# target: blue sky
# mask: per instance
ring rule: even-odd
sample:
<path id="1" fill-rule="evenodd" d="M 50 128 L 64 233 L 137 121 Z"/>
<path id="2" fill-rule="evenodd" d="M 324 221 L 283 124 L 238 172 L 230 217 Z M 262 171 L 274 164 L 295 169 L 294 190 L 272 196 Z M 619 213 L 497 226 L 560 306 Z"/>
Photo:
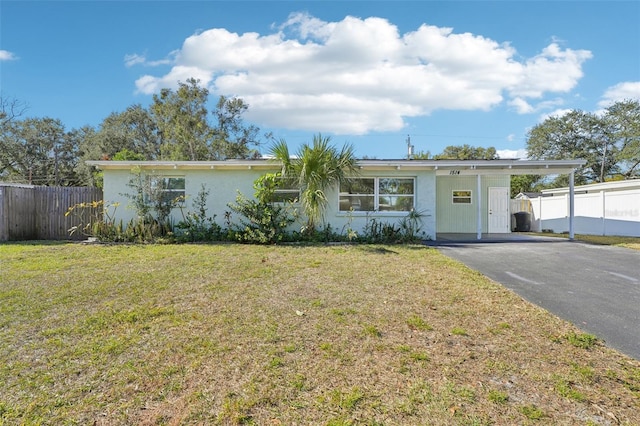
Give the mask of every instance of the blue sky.
<path id="1" fill-rule="evenodd" d="M 134 104 L 149 105 L 153 93 L 194 76 L 209 88 L 212 106 L 220 95 L 241 97 L 250 105 L 245 120 L 288 141 L 293 150 L 318 132 L 331 137 L 336 144 L 353 143 L 359 156 L 396 159 L 405 156 L 407 135 L 417 151 L 440 152 L 448 145 L 494 146 L 504 156 L 523 156 L 527 130 L 548 116 L 572 109 L 598 111 L 615 100 L 640 98 L 640 1 L 369 1 L 58 1 L 0 0 L 0 84 L 3 98 L 16 98 L 30 105 L 26 116 L 59 118 L 68 130 L 86 125 L 98 126 L 111 112 L 119 112 Z"/>

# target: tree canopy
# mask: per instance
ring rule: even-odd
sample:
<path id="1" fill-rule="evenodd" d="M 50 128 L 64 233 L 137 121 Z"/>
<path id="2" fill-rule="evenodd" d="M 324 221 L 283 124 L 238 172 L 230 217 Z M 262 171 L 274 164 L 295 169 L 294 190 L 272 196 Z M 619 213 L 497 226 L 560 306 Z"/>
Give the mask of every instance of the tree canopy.
<path id="1" fill-rule="evenodd" d="M 474 147 L 467 144 L 456 146 L 447 146 L 442 153 L 435 155 L 433 158 L 437 160 L 447 159 L 462 160 L 490 160 L 498 158 L 496 150 L 494 147 L 490 147 L 486 148 L 482 147 Z"/>
<path id="2" fill-rule="evenodd" d="M 184 83 L 179 83 L 177 90 L 164 89 L 154 96 L 151 104 L 146 108 L 138 104 L 129 107 L 123 112 L 114 112 L 104 119 L 98 128 L 87 126 L 67 132 L 60 120 L 49 118 L 36 118 L 20 119 L 26 108 L 25 104 L 17 100 L 0 97 L 0 179 L 20 183 L 30 183 L 46 185 L 94 185 L 100 182 L 99 176 L 85 164 L 86 160 L 132 159 L 151 160 L 223 160 L 233 158 L 254 158 L 260 155 L 257 150 L 259 128 L 245 123 L 242 117 L 249 107 L 242 99 L 220 96 L 212 111 L 208 109 L 209 91 L 199 85 L 199 80 L 189 79 Z"/>
<path id="3" fill-rule="evenodd" d="M 23 120 L 15 120 L 3 124 L 0 140 L 0 176 L 10 181 L 30 184 L 63 186 L 70 185 L 77 185 L 79 181 L 75 169 L 79 160 L 77 140 L 74 133 L 66 133 L 64 127 L 60 121 L 52 118 L 31 118 Z"/>
<path id="4" fill-rule="evenodd" d="M 640 102 L 636 100 L 628 100 L 614 103 L 599 114 L 573 110 L 561 116 L 552 116 L 529 130 L 527 141 L 528 156 L 532 159 L 583 159 L 587 161 L 586 165 L 576 173 L 576 184 L 583 184 L 594 182 L 602 182 L 616 177 L 628 178 L 640 175 Z"/>

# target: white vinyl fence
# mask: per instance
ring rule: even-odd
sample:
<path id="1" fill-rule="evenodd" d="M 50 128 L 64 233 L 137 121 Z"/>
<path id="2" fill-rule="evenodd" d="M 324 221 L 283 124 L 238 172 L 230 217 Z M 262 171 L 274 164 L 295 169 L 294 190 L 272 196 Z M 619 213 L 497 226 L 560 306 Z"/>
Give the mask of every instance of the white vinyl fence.
<path id="1" fill-rule="evenodd" d="M 574 199 L 574 232 L 580 234 L 631 236 L 640 237 L 640 188 L 611 191 L 602 190 L 595 192 L 591 191 L 581 192 L 577 188 Z M 550 230 L 556 233 L 569 232 L 569 193 L 555 193 L 551 196 L 544 196 L 531 199 L 531 209 L 522 209 L 518 211 L 530 211 L 532 215 L 531 230 L 539 232 L 546 230 Z"/>

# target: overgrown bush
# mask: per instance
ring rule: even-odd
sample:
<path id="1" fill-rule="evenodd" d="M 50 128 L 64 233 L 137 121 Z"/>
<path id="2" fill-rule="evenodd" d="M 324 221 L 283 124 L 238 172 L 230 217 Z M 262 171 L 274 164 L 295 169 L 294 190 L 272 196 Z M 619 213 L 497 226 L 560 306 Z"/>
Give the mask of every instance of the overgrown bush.
<path id="1" fill-rule="evenodd" d="M 64 217 L 72 216 L 76 225 L 72 226 L 68 231 L 70 235 L 78 234 L 89 237 L 94 236 L 94 227 L 100 227 L 105 221 L 114 220 L 109 215 L 108 206 L 106 206 L 103 200 L 98 201 L 79 203 L 69 207 Z M 114 213 L 118 206 L 118 203 L 112 205 L 114 208 Z"/>
<path id="2" fill-rule="evenodd" d="M 257 179 L 254 184 L 255 198 L 251 200 L 239 192 L 234 203 L 229 203 L 228 206 L 231 210 L 239 215 L 239 224 L 232 224 L 229 219 L 231 235 L 236 241 L 248 243 L 271 244 L 283 241 L 287 238 L 287 227 L 295 221 L 297 212 L 291 203 L 273 203 L 275 192 L 280 182 L 280 173 L 267 174 Z"/>
<path id="3" fill-rule="evenodd" d="M 178 223 L 175 228 L 175 233 L 177 240 L 181 242 L 214 241 L 222 240 L 224 236 L 221 226 L 215 222 L 215 215 L 208 217 L 206 207 L 207 203 L 207 199 L 210 193 L 203 184 L 193 203 L 196 211 L 189 211 L 185 212 L 184 204 L 179 205 L 183 220 Z"/>
<path id="4" fill-rule="evenodd" d="M 369 243 L 391 244 L 394 243 L 414 243 L 420 241 L 424 236 L 422 229 L 422 217 L 421 213 L 411 210 L 408 215 L 404 217 L 396 224 L 374 218 L 368 219 L 362 234 L 358 236 L 358 241 Z"/>
<path id="5" fill-rule="evenodd" d="M 168 189 L 164 178 L 152 175 L 146 175 L 138 169 L 133 172 L 133 175 L 127 184 L 133 191 L 133 193 L 120 194 L 130 199 L 131 203 L 137 214 L 138 222 L 149 223 L 157 222 L 163 224 L 168 223 L 172 211 L 185 203 L 185 196 L 171 197 L 167 197 L 166 190 Z"/>
<path id="6" fill-rule="evenodd" d="M 95 239 L 101 242 L 123 242 L 138 243 L 157 242 L 161 240 L 171 239 L 172 233 L 172 227 L 169 221 L 162 223 L 152 219 L 143 220 L 133 219 L 126 225 L 121 221 L 115 221 L 115 214 L 120 203 L 109 204 L 102 201 L 87 203 L 80 203 L 68 208 L 65 216 L 73 215 L 77 220 L 77 224 L 68 230 L 71 235 L 78 233 Z"/>

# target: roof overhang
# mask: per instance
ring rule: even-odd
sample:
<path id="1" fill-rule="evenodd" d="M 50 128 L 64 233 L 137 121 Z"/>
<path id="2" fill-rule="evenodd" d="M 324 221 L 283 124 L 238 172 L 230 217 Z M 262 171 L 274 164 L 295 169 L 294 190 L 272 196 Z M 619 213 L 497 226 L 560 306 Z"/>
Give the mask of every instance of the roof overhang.
<path id="1" fill-rule="evenodd" d="M 585 164 L 586 160 L 360 160 L 357 164 L 362 171 L 390 171 L 394 170 L 429 171 L 435 171 L 437 175 L 517 175 L 528 174 L 545 175 L 568 174 Z M 130 170 L 137 169 L 160 170 L 202 170 L 207 169 L 240 170 L 255 169 L 267 171 L 278 171 L 281 167 L 281 163 L 273 160 L 227 160 L 223 161 L 89 161 L 85 163 L 103 170 Z"/>
<path id="2" fill-rule="evenodd" d="M 95 167 L 102 170 L 132 170 L 136 169 L 149 170 L 209 170 L 214 169 L 237 170 L 257 169 L 262 170 L 279 170 L 282 164 L 269 160 L 226 160 L 224 161 L 86 161 L 87 165 Z"/>

